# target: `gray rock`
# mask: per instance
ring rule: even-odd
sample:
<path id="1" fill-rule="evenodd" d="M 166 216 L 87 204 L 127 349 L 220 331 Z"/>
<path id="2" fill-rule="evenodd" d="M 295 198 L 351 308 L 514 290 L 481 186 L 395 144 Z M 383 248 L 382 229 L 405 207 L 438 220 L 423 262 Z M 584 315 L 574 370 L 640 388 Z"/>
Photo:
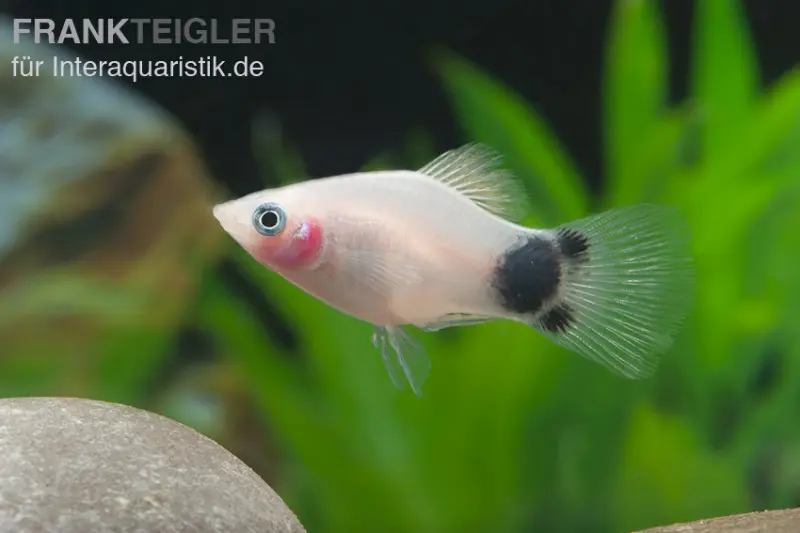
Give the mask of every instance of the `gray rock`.
<path id="1" fill-rule="evenodd" d="M 800 529 L 800 509 L 795 509 L 779 510 L 756 512 L 722 517 L 649 529 L 637 533 L 797 533 Z"/>
<path id="2" fill-rule="evenodd" d="M 158 415 L 123 405 L 79 399 L 61 398 L 15 398 L 0 400 L 0 533 L 85 533 L 102 532 L 135 533 L 219 532 L 298 533 L 306 531 L 291 511 L 274 491 L 254 472 L 224 448 L 190 428 Z"/>

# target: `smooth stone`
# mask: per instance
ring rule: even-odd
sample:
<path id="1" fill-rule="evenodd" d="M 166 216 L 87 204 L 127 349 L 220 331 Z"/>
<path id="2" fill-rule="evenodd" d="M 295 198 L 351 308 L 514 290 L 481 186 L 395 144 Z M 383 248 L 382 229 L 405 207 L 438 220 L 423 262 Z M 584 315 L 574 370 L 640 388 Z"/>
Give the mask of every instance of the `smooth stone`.
<path id="1" fill-rule="evenodd" d="M 281 499 L 256 473 L 223 447 L 194 430 L 168 418 L 124 405 L 74 398 L 0 398 L 0 533 L 86 533 L 112 531 L 122 533 L 172 533 L 185 532 L 208 533 L 298 533 L 306 531 L 296 517 Z"/>
<path id="2" fill-rule="evenodd" d="M 797 533 L 800 529 L 800 509 L 786 509 L 746 513 L 665 526 L 644 530 L 637 533 Z"/>

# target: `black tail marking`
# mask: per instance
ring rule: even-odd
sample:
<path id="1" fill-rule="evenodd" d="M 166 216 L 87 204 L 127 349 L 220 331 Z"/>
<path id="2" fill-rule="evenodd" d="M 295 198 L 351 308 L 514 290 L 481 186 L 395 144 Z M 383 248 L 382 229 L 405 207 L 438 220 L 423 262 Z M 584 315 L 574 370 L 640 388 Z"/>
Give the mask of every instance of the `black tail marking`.
<path id="1" fill-rule="evenodd" d="M 563 227 L 556 230 L 556 239 L 560 250 L 565 257 L 574 260 L 582 262 L 588 261 L 589 241 L 587 236 L 582 232 L 572 228 Z"/>
<path id="2" fill-rule="evenodd" d="M 566 303 L 560 303 L 543 314 L 539 319 L 539 327 L 545 331 L 555 334 L 560 333 L 564 333 L 572 326 L 574 319 L 574 310 Z"/>
<path id="3" fill-rule="evenodd" d="M 525 236 L 519 244 L 513 247 L 500 257 L 493 276 L 492 286 L 497 292 L 500 304 L 505 310 L 520 314 L 534 314 L 540 311 L 545 304 L 557 294 L 562 277 L 561 255 L 552 240 L 538 236 Z"/>

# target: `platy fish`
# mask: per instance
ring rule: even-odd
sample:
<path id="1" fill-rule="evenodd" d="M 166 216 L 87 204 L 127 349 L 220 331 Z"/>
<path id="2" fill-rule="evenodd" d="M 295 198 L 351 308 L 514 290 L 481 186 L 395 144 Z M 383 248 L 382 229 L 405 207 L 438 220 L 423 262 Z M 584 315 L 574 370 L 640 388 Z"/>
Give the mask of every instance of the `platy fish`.
<path id="1" fill-rule="evenodd" d="M 446 152 L 418 170 L 372 171 L 315 179 L 252 193 L 214 206 L 213 213 L 224 230 L 257 261 L 331 307 L 375 326 L 371 342 L 378 348 L 394 385 L 403 389 L 404 377 L 418 396 L 431 368 L 425 350 L 404 331 L 403 326 L 413 326 L 425 332 L 507 319 L 526 324 L 558 344 L 631 379 L 651 376 L 687 315 L 693 291 L 693 271 L 687 232 L 678 213 L 670 207 L 648 204 L 616 208 L 545 230 L 518 225 L 528 201 L 519 182 L 501 167 L 499 154 L 486 146 L 474 143 Z"/>

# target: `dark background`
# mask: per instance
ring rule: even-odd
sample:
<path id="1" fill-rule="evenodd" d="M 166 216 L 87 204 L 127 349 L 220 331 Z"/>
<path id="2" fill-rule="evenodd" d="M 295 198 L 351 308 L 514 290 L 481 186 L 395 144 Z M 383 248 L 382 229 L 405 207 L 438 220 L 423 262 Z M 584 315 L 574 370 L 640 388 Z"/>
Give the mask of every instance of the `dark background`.
<path id="1" fill-rule="evenodd" d="M 75 48 L 84 56 L 97 59 L 168 59 L 213 54 L 232 63 L 245 55 L 265 63 L 265 74 L 259 78 L 218 79 L 198 78 L 141 80 L 136 87 L 178 117 L 199 142 L 216 177 L 239 195 L 262 187 L 250 145 L 252 116 L 266 108 L 281 120 L 287 140 L 299 148 L 313 176 L 351 172 L 380 151 L 396 146 L 412 128 L 422 128 L 433 136 L 440 151 L 463 141 L 454 125 L 443 94 L 426 60 L 433 45 L 443 45 L 478 63 L 533 103 L 555 130 L 595 187 L 601 181 L 601 71 L 610 2 L 603 0 L 493 0 L 376 2 L 353 0 L 333 2 L 301 0 L 274 2 L 237 0 L 191 2 L 137 1 L 114 4 L 104 1 L 4 0 L 0 5 L 12 17 L 76 18 L 121 17 L 198 17 L 219 19 L 269 17 L 276 22 L 276 43 L 255 45 L 83 45 Z M 794 63 L 800 42 L 797 32 L 800 3 L 789 0 L 750 1 L 745 3 L 759 52 L 764 78 L 768 83 Z M 670 32 L 673 96 L 679 99 L 686 91 L 693 1 L 671 0 L 661 3 Z"/>

